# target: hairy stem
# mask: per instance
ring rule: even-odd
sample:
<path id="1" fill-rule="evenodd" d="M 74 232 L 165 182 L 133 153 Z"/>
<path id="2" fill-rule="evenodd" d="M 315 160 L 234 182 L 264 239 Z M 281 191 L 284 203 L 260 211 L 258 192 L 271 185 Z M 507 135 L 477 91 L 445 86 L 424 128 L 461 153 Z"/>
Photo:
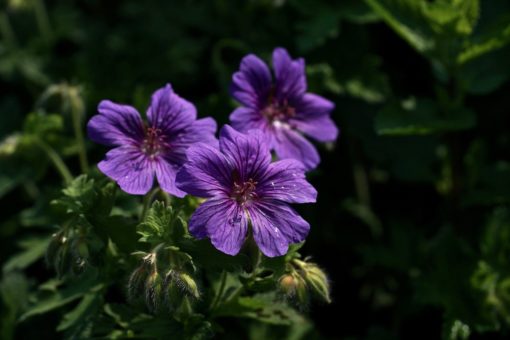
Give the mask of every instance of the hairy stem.
<path id="1" fill-rule="evenodd" d="M 49 21 L 49 17 L 43 0 L 34 0 L 34 8 L 37 24 L 39 28 L 41 34 L 44 39 L 48 42 L 51 40 L 52 34 L 51 26 Z"/>
<path id="2" fill-rule="evenodd" d="M 66 184 L 73 182 L 73 177 L 70 171 L 62 159 L 54 149 L 43 141 L 37 138 L 37 143 L 40 147 L 46 154 L 53 164 L 59 173 Z"/>
<path id="3" fill-rule="evenodd" d="M 145 219 L 151 204 L 154 199 L 158 193 L 159 192 L 159 188 L 154 188 L 145 195 L 143 199 L 143 208 L 140 216 L 140 220 L 143 221 Z"/>
<path id="4" fill-rule="evenodd" d="M 210 307 L 210 310 L 215 310 L 220 301 L 222 296 L 223 296 L 226 285 L 227 276 L 227 272 L 224 270 L 221 275 L 221 279 L 220 284 L 218 291 L 213 300 Z"/>
<path id="5" fill-rule="evenodd" d="M 78 93 L 78 90 L 72 87 L 69 92 L 70 109 L 72 118 L 74 131 L 79 150 L 79 157 L 81 169 L 84 173 L 88 171 L 88 163 L 86 151 L 84 138 L 82 128 L 82 118 L 84 115 L 84 106 L 83 102 Z"/>
<path id="6" fill-rule="evenodd" d="M 17 46 L 17 39 L 10 23 L 9 17 L 7 15 L 3 10 L 1 13 L 0 11 L 0 31 L 7 46 L 8 45 L 11 49 L 15 49 Z"/>

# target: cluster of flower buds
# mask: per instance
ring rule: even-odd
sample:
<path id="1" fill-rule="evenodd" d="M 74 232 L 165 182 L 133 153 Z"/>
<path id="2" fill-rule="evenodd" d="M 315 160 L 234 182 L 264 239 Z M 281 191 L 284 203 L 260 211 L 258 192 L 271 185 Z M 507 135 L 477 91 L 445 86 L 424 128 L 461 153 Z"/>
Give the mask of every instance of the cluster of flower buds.
<path id="1" fill-rule="evenodd" d="M 74 228 L 68 227 L 63 228 L 52 236 L 45 255 L 47 265 L 53 267 L 60 278 L 67 273 L 74 275 L 80 275 L 91 263 L 91 248 L 95 248 L 100 247 L 100 241 L 92 239 L 86 228 L 79 226 Z"/>
<path id="2" fill-rule="evenodd" d="M 142 256 L 140 264 L 131 274 L 128 284 L 128 299 L 132 302 L 138 302 L 142 296 L 146 306 L 151 312 L 156 313 L 166 308 L 171 311 L 186 312 L 190 310 L 191 303 L 200 298 L 200 292 L 197 283 L 186 267 L 184 259 L 188 259 L 186 254 L 179 252 L 177 248 L 171 247 L 164 248 L 160 244 L 149 253 L 138 252 L 134 254 Z"/>
<path id="3" fill-rule="evenodd" d="M 310 293 L 315 297 L 324 302 L 331 303 L 330 290 L 330 285 L 327 276 L 323 270 L 318 267 L 315 263 L 304 261 L 297 259 L 293 259 L 288 263 L 287 272 L 279 278 L 279 287 L 284 296 L 290 300 L 297 302 L 302 305 L 307 305 L 309 299 Z"/>

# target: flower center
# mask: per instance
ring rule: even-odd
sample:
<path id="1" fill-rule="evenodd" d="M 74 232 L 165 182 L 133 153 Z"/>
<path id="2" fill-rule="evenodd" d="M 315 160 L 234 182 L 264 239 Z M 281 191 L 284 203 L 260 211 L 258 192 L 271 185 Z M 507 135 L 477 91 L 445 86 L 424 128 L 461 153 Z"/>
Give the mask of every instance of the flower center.
<path id="1" fill-rule="evenodd" d="M 146 135 L 141 147 L 141 150 L 148 156 L 152 158 L 156 156 L 163 150 L 164 146 L 164 137 L 161 130 L 157 128 L 153 127 L 146 128 Z"/>
<path id="2" fill-rule="evenodd" d="M 257 182 L 250 178 L 249 180 L 241 183 L 235 181 L 233 189 L 231 193 L 231 197 L 239 203 L 243 205 L 247 202 L 252 200 L 258 196 L 255 191 Z"/>
<path id="3" fill-rule="evenodd" d="M 287 100 L 282 101 L 284 102 L 279 102 L 273 99 L 262 111 L 262 113 L 271 123 L 276 122 L 284 122 L 291 118 L 295 116 L 295 111 L 294 107 L 290 106 Z"/>

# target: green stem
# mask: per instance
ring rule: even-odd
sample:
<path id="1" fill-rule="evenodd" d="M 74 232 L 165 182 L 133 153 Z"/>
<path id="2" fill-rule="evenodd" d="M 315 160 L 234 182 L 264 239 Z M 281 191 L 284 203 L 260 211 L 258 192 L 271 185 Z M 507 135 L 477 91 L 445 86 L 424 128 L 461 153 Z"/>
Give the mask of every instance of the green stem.
<path id="1" fill-rule="evenodd" d="M 8 17 L 6 13 L 2 11 L 1 13 L 0 11 L 0 31 L 7 45 L 13 49 L 15 49 L 17 45 L 17 40 L 11 25 Z"/>
<path id="2" fill-rule="evenodd" d="M 88 163 L 86 151 L 84 138 L 82 128 L 82 118 L 84 115 L 84 105 L 76 89 L 70 89 L 69 95 L 70 107 L 73 124 L 74 131 L 79 150 L 79 156 L 80 164 L 82 172 L 86 173 L 88 170 Z"/>
<path id="3" fill-rule="evenodd" d="M 154 188 L 148 193 L 144 196 L 143 201 L 143 207 L 142 212 L 140 218 L 141 221 L 145 220 L 147 214 L 150 206 L 155 196 L 158 194 L 159 188 Z"/>
<path id="4" fill-rule="evenodd" d="M 43 0 L 34 0 L 34 9 L 37 23 L 42 36 L 48 43 L 51 39 L 52 35 L 51 28 L 47 11 Z"/>
<path id="5" fill-rule="evenodd" d="M 223 296 L 226 285 L 227 276 L 227 272 L 225 271 L 223 271 L 221 277 L 220 285 L 217 293 L 214 299 L 211 304 L 210 309 L 211 310 L 217 309 L 216 308 L 217 306 L 220 301 L 222 296 Z"/>
<path id="6" fill-rule="evenodd" d="M 159 192 L 163 199 L 164 199 L 166 206 L 170 206 L 171 204 L 172 199 L 170 195 L 166 192 L 162 190 L 159 191 Z"/>
<path id="7" fill-rule="evenodd" d="M 62 159 L 54 149 L 43 141 L 37 138 L 37 143 L 41 148 L 47 155 L 67 185 L 73 181 L 73 177 L 70 171 Z"/>
<path id="8" fill-rule="evenodd" d="M 259 272 L 259 267 L 262 261 L 262 255 L 259 249 L 252 238 L 246 242 L 249 242 L 252 253 L 253 267 L 249 277 L 247 281 L 250 282 L 255 279 L 255 278 Z M 242 294 L 246 287 L 245 285 L 241 285 L 228 297 L 223 304 L 227 305 L 236 299 Z"/>

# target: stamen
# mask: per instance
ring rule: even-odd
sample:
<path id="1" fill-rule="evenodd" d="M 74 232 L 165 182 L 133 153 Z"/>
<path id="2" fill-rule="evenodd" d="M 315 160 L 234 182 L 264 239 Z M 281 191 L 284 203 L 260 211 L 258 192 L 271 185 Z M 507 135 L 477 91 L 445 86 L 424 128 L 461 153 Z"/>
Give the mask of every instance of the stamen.
<path id="1" fill-rule="evenodd" d="M 239 203 L 243 205 L 248 202 L 256 198 L 257 196 L 256 191 L 255 193 L 257 182 L 250 178 L 248 181 L 242 183 L 234 182 L 234 186 L 231 195 L 232 199 L 233 198 Z"/>
<path id="2" fill-rule="evenodd" d="M 164 137 L 161 130 L 157 128 L 153 127 L 146 128 L 146 136 L 142 144 L 141 148 L 144 153 L 150 157 L 153 158 L 161 152 L 164 147 Z"/>
<path id="3" fill-rule="evenodd" d="M 271 122 L 284 122 L 291 118 L 295 116 L 295 109 L 290 105 L 286 99 L 281 102 L 275 100 L 271 100 L 270 104 L 262 110 L 262 114 Z"/>

